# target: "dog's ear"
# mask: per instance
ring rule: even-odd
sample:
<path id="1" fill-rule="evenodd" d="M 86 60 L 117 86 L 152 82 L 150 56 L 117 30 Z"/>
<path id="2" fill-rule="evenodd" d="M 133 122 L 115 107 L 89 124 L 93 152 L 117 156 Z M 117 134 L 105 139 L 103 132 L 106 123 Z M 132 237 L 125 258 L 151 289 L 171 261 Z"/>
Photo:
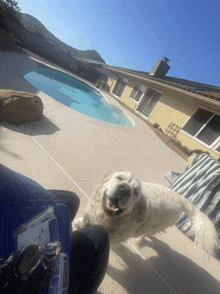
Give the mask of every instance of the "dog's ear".
<path id="1" fill-rule="evenodd" d="M 102 182 L 103 184 L 109 180 L 110 180 L 113 174 L 113 172 L 108 172 L 110 173 L 105 174 L 103 180 L 102 178 Z"/>
<path id="2" fill-rule="evenodd" d="M 135 213 L 134 219 L 137 223 L 141 224 L 140 223 L 144 222 L 146 218 L 147 206 L 146 200 L 144 196 L 143 195 L 142 193 L 141 197 L 136 204 L 134 209 Z"/>

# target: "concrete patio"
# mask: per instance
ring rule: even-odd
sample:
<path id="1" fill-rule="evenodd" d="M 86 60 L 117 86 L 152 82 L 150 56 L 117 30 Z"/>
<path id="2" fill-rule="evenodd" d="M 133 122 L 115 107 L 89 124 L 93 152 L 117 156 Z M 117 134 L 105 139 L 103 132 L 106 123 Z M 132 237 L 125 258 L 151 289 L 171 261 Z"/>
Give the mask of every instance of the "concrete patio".
<path id="1" fill-rule="evenodd" d="M 114 98 L 107 94 L 103 94 L 109 102 L 131 117 L 136 125 L 128 127 L 112 124 L 89 117 L 63 105 L 34 87 L 24 79 L 21 73 L 26 69 L 38 66 L 42 63 L 23 54 L 0 52 L 1 71 L 0 76 L 0 88 L 27 91 L 35 93 L 41 98 L 44 105 L 44 115 L 41 121 L 17 126 L 0 121 L 0 162 L 8 167 L 33 179 L 47 189 L 55 189 L 70 190 L 79 195 L 81 203 L 77 216 L 82 215 L 91 193 L 107 172 L 128 170 L 141 180 L 169 186 L 165 176 L 168 171 L 183 172 L 188 164 L 164 144 L 144 122 L 121 106 Z M 98 290 L 98 294 L 125 293 L 140 294 L 144 293 L 213 294 L 220 292 L 220 264 L 217 260 L 194 248 L 193 243 L 174 226 L 166 232 L 152 238 L 144 248 L 139 249 L 134 246 L 131 240 L 118 248 L 117 252 L 111 251 L 108 268 L 103 282 Z"/>

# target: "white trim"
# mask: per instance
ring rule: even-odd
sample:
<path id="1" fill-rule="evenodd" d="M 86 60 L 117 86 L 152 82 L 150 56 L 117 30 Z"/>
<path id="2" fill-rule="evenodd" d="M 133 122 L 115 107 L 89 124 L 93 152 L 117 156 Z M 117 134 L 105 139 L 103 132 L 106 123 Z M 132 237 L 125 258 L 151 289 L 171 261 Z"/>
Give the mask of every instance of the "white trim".
<path id="1" fill-rule="evenodd" d="M 213 145 L 208 145 L 203 142 L 200 140 L 196 138 L 195 138 L 186 132 L 181 129 L 180 131 L 183 132 L 183 133 L 191 138 L 205 147 L 210 150 L 218 143 L 219 139 L 219 138 L 215 140 L 212 144 Z"/>
<path id="2" fill-rule="evenodd" d="M 128 98 L 137 104 L 139 104 L 140 101 L 145 93 L 141 93 L 143 94 L 141 95 L 139 101 L 137 101 L 132 98 L 128 97 Z M 136 96 L 136 95 L 135 94 L 135 96 Z"/>
<path id="3" fill-rule="evenodd" d="M 137 104 L 138 104 L 140 100 L 138 101 L 135 100 L 129 97 L 128 98 Z M 141 99 L 143 95 L 139 98 Z"/>
<path id="4" fill-rule="evenodd" d="M 157 92 L 163 95 L 165 93 L 155 88 L 147 86 L 146 92 L 144 93 L 146 93 L 149 88 L 155 91 L 156 92 Z"/>
<path id="5" fill-rule="evenodd" d="M 119 97 L 112 93 L 112 94 L 115 98 L 120 99 L 120 97 Z"/>
<path id="6" fill-rule="evenodd" d="M 210 150 L 220 141 L 220 133 L 219 136 L 211 145 L 208 145 L 202 141 L 196 138 L 196 137 L 206 126 L 209 122 L 214 116 L 215 115 L 220 115 L 218 112 L 211 110 L 205 107 L 201 107 L 199 105 L 190 117 L 189 117 L 183 125 L 180 130 L 182 132 L 191 138 L 205 147 Z M 208 111 L 212 113 L 212 115 L 207 121 L 199 130 L 194 136 L 191 135 L 182 129 L 187 123 L 194 115 L 198 109 L 202 109 Z"/>
<path id="7" fill-rule="evenodd" d="M 219 143 L 212 151 L 219 155 L 220 155 L 220 151 L 215 150 L 220 147 L 220 141 Z"/>

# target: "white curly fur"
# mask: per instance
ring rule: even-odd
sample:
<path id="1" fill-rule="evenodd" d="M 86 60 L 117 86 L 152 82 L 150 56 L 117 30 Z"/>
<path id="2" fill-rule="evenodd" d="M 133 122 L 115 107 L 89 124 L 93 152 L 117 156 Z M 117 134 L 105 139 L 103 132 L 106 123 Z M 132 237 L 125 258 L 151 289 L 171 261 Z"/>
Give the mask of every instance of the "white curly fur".
<path id="1" fill-rule="evenodd" d="M 170 189 L 153 183 L 141 182 L 129 172 L 117 172 L 105 177 L 92 194 L 89 204 L 83 217 L 75 220 L 73 224 L 76 229 L 84 228 L 96 224 L 104 227 L 108 234 L 112 244 L 123 242 L 130 238 L 136 238 L 138 245 L 146 235 L 154 235 L 159 232 L 163 231 L 174 224 L 178 219 L 183 211 L 186 213 L 192 222 L 195 233 L 195 244 L 214 257 L 216 249 L 219 249 L 219 240 L 215 228 L 210 219 L 186 199 Z M 123 211 L 118 215 L 114 215 L 117 211 L 116 205 L 112 208 L 108 206 L 108 201 L 112 196 L 117 195 L 120 183 L 130 188 L 130 193 L 122 198 L 118 198 L 118 207 Z M 106 206 L 113 215 L 110 215 L 104 210 L 104 206 Z M 103 201 L 103 195 L 105 198 Z"/>

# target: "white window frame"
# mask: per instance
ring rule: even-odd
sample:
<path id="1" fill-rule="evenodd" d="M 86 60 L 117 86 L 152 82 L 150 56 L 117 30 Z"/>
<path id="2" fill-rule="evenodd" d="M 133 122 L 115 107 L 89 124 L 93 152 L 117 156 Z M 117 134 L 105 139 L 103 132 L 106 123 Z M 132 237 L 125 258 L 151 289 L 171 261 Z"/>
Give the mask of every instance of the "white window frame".
<path id="1" fill-rule="evenodd" d="M 214 116 L 215 115 L 220 115 L 219 113 L 204 107 L 197 107 L 197 108 L 193 113 L 186 121 L 181 128 L 181 132 L 182 132 L 197 142 L 201 144 L 210 150 L 220 141 L 220 134 L 219 137 L 210 145 L 209 145 L 205 143 L 197 138 L 196 137 L 206 126 L 209 122 Z M 198 109 L 202 109 L 208 111 L 212 113 L 212 115 L 207 121 L 194 136 L 193 136 L 189 134 L 185 131 L 182 129 L 193 116 L 195 114 Z"/>
<path id="2" fill-rule="evenodd" d="M 148 87 L 147 86 L 140 83 L 136 82 L 130 93 L 129 98 L 131 100 L 138 104 L 143 96 L 146 92 L 146 90 Z M 142 93 L 142 94 L 138 101 L 134 99 L 135 98 L 138 92 L 141 87 L 142 86 L 146 87 L 146 88 Z M 135 95 L 134 98 L 132 98 L 130 96 L 136 85 L 140 85 L 139 86 L 138 90 Z"/>
<path id="3" fill-rule="evenodd" d="M 144 93 L 138 103 L 135 109 L 135 111 L 146 119 L 149 119 L 155 110 L 157 106 L 160 102 L 162 98 L 164 93 L 163 92 L 151 87 L 147 86 L 147 87 Z M 148 89 L 151 89 L 155 91 L 156 92 L 161 94 L 161 96 L 159 100 L 156 104 L 154 108 L 152 110 L 149 116 L 150 117 L 148 117 L 141 112 L 137 110 L 137 109 L 139 105 L 142 101 L 143 98 L 146 93 L 147 93 Z M 147 106 L 146 104 L 145 109 Z"/>
<path id="4" fill-rule="evenodd" d="M 119 99 L 122 98 L 113 93 L 115 87 L 117 83 L 119 78 L 121 78 L 124 82 L 124 79 L 128 79 L 126 78 L 121 77 L 123 76 L 118 76 L 118 77 L 112 91 L 112 94 Z M 126 87 L 128 82 L 125 82 L 126 85 L 124 86 Z M 123 93 L 125 88 L 124 88 L 121 95 L 121 97 Z"/>
<path id="5" fill-rule="evenodd" d="M 212 150 L 217 154 L 220 155 L 220 153 L 217 149 L 219 146 L 220 148 L 220 143 L 215 147 L 216 148 Z"/>

